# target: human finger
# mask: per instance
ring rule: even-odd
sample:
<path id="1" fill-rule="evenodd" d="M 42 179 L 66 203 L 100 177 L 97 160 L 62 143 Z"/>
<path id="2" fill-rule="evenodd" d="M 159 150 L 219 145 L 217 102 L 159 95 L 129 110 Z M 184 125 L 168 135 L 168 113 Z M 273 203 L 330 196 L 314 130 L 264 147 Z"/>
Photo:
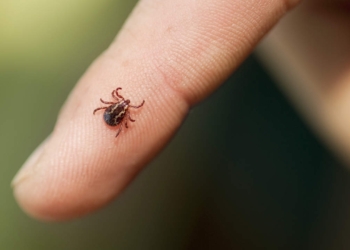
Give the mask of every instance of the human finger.
<path id="1" fill-rule="evenodd" d="M 81 216 L 102 207 L 118 195 L 141 169 L 162 149 L 180 126 L 190 107 L 204 98 L 217 88 L 251 51 L 267 31 L 293 6 L 299 1 L 295 0 L 229 0 L 225 1 L 211 0 L 198 1 L 192 0 L 142 0 L 138 5 L 114 42 L 91 66 L 70 95 L 60 114 L 52 135 L 35 153 L 13 181 L 15 196 L 22 208 L 34 217 L 50 220 L 62 220 Z M 93 110 L 101 106 L 100 98 L 110 101 L 114 99 L 110 93 L 118 87 L 122 88 L 119 93 L 136 106 L 145 100 L 145 104 L 131 113 L 136 122 L 128 125 L 115 139 L 117 130 L 106 125 L 103 121 L 101 113 L 92 114 Z"/>

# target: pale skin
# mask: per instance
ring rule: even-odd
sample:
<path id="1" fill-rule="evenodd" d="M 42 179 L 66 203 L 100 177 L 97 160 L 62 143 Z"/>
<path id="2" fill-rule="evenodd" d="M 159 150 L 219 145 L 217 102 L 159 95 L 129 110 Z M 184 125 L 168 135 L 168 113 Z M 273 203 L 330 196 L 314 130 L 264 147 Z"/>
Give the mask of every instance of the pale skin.
<path id="1" fill-rule="evenodd" d="M 13 181 L 14 193 L 19 204 L 27 213 L 36 218 L 44 220 L 68 220 L 88 214 L 104 206 L 117 197 L 143 167 L 155 157 L 170 140 L 183 121 L 190 108 L 211 94 L 239 65 L 252 51 L 266 33 L 290 10 L 298 4 L 299 0 L 145 0 L 141 0 L 112 44 L 90 67 L 69 96 L 61 111 L 56 125 L 51 135 L 33 154 Z M 115 138 L 115 129 L 109 129 L 101 119 L 91 114 L 100 105 L 99 98 L 108 96 L 117 87 L 123 87 L 123 96 L 133 103 L 138 104 L 145 100 L 145 104 L 141 109 L 133 110 L 132 117 L 137 121 Z M 338 98 L 347 98 L 345 93 Z M 327 1 L 332 5 L 337 1 Z M 350 122 L 349 118 L 344 122 Z"/>

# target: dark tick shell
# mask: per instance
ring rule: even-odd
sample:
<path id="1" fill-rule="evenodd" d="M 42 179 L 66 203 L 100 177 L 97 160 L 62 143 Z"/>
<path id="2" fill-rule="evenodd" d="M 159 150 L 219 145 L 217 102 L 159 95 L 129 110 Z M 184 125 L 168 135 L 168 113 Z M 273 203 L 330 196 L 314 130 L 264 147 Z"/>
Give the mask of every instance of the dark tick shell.
<path id="1" fill-rule="evenodd" d="M 130 101 L 128 100 L 126 100 L 119 103 L 114 104 L 108 107 L 105 111 L 103 116 L 104 120 L 108 125 L 112 126 L 116 126 L 121 123 L 121 122 L 124 118 L 127 110 L 129 106 Z"/>

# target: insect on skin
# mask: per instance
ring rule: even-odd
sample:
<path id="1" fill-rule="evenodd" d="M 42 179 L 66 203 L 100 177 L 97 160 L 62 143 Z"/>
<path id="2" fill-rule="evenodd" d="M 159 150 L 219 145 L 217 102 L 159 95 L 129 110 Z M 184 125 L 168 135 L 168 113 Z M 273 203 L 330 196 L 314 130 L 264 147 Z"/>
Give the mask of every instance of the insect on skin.
<path id="1" fill-rule="evenodd" d="M 130 100 L 128 99 L 125 100 L 123 96 L 121 96 L 118 92 L 118 91 L 123 89 L 119 87 L 111 92 L 112 96 L 116 101 L 117 102 L 107 102 L 101 99 L 100 100 L 101 102 L 111 106 L 105 107 L 96 108 L 93 112 L 94 115 L 96 111 L 103 109 L 105 109 L 105 111 L 103 117 L 105 122 L 110 126 L 116 126 L 120 124 L 121 124 L 117 132 L 116 137 L 119 135 L 122 130 L 124 124 L 126 128 L 128 128 L 128 124 L 127 123 L 129 119 L 132 123 L 136 121 L 130 117 L 130 115 L 129 108 L 133 108 L 135 109 L 139 108 L 143 106 L 145 102 L 143 99 L 143 101 L 140 105 L 136 106 L 130 105 Z"/>

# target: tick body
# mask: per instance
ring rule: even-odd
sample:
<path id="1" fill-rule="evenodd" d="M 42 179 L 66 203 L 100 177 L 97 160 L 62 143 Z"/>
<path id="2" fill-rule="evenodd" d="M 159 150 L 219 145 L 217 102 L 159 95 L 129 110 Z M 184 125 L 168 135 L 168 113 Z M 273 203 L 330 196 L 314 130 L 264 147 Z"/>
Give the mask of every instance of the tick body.
<path id="1" fill-rule="evenodd" d="M 103 103 L 108 105 L 110 106 L 105 107 L 101 107 L 94 110 L 93 113 L 94 115 L 96 111 L 104 109 L 105 111 L 103 117 L 104 121 L 110 126 L 118 126 L 120 123 L 120 126 L 117 132 L 116 137 L 119 135 L 122 130 L 124 124 L 127 129 L 128 127 L 127 121 L 135 122 L 136 121 L 132 119 L 130 115 L 129 108 L 133 108 L 135 109 L 139 108 L 143 106 L 145 102 L 143 99 L 143 101 L 140 105 L 136 106 L 130 105 L 130 100 L 126 100 L 117 92 L 123 88 L 118 88 L 112 92 L 112 97 L 117 101 L 113 102 L 107 102 L 101 99 L 99 100 Z"/>

